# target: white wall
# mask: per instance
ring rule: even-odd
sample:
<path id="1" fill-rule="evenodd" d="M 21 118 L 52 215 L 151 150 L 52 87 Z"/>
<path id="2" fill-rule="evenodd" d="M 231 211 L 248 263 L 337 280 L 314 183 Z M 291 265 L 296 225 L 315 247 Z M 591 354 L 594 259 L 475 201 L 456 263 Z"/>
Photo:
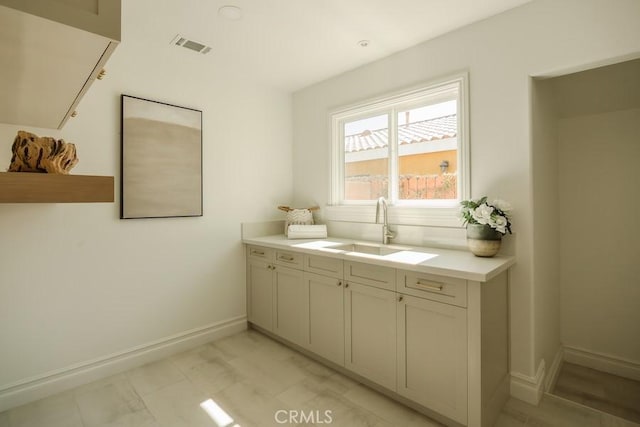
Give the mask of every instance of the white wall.
<path id="1" fill-rule="evenodd" d="M 598 261 L 589 257 L 594 248 L 603 253 L 640 253 L 636 235 L 618 216 L 619 210 L 633 211 L 639 207 L 634 199 L 621 193 L 633 194 L 639 177 L 633 166 L 640 147 L 637 143 L 639 133 L 629 112 L 640 105 L 640 59 L 549 79 L 532 79 L 532 147 L 534 248 L 533 253 L 533 280 L 535 284 L 535 333 L 540 357 L 547 361 L 547 373 L 556 374 L 563 351 L 567 360 L 589 364 L 593 367 L 611 369 L 602 365 L 603 358 L 593 365 L 592 356 L 605 355 L 608 360 L 620 360 L 627 370 L 630 363 L 638 365 L 638 345 L 635 338 L 640 330 L 640 314 L 632 308 L 639 295 L 627 280 L 617 281 L 605 280 L 607 292 L 599 292 L 599 278 L 606 276 L 640 277 L 638 270 L 617 262 L 610 264 L 611 256 Z M 585 230 L 602 221 L 614 223 L 613 230 L 607 226 L 607 233 L 618 231 L 625 235 L 623 246 L 615 239 L 604 245 L 600 239 L 590 239 Z M 585 209 L 588 200 L 600 207 L 598 200 L 611 200 L 620 198 L 616 208 L 607 220 L 597 209 Z M 581 281 L 589 277 L 590 288 Z M 615 373 L 626 374 L 617 365 Z M 612 171 L 605 163 L 615 164 Z M 550 376 L 546 385 L 554 379 Z"/>
<path id="2" fill-rule="evenodd" d="M 531 158 L 532 170 L 533 221 L 533 257 L 534 309 L 535 358 L 545 360 L 545 368 L 548 372 L 559 367 L 561 353 L 560 330 L 560 301 L 559 254 L 558 169 L 557 114 L 552 80 L 542 80 L 532 79 L 532 121 Z"/>
<path id="3" fill-rule="evenodd" d="M 557 334 L 552 326 L 536 320 L 543 308 L 534 306 L 544 299 L 536 298 L 538 290 L 533 274 L 533 204 L 531 167 L 530 90 L 529 75 L 551 75 L 573 69 L 585 69 L 596 63 L 614 62 L 620 58 L 640 55 L 640 2 L 633 0 L 617 0 L 614 7 L 606 0 L 543 0 L 534 2 L 422 44 L 294 93 L 294 197 L 299 206 L 314 203 L 325 206 L 328 200 L 329 130 L 327 113 L 330 109 L 416 84 L 463 69 L 469 70 L 470 79 L 470 127 L 472 196 L 477 197 L 485 194 L 510 200 L 515 205 L 514 224 L 518 262 L 511 273 L 511 368 L 520 378 L 524 388 L 534 392 L 541 385 L 536 373 L 547 345 L 542 342 L 547 334 Z"/>
<path id="4" fill-rule="evenodd" d="M 95 83 L 81 103 L 78 117 L 70 120 L 62 131 L 0 124 L 0 165 L 9 166 L 11 144 L 18 129 L 28 129 L 40 135 L 58 136 L 76 144 L 80 161 L 72 174 L 116 175 L 116 199 L 119 199 L 120 93 L 128 94 L 203 110 L 204 217 L 120 221 L 118 200 L 112 204 L 0 204 L 0 405 L 4 394 L 19 390 L 20 385 L 49 373 L 58 372 L 170 337 L 246 315 L 243 249 L 240 240 L 240 222 L 281 218 L 275 206 L 291 200 L 291 95 L 250 82 L 231 64 L 218 64 L 213 60 L 184 49 L 174 51 L 164 39 L 158 46 L 139 45 L 134 35 L 149 17 L 132 2 L 123 2 L 123 41 L 107 64 L 108 78 Z"/>
<path id="5" fill-rule="evenodd" d="M 562 342 L 569 349 L 574 349 L 635 365 L 636 369 L 640 368 L 640 311 L 638 307 L 640 300 L 640 230 L 638 226 L 640 170 L 637 165 L 640 158 L 640 108 L 566 118 L 559 121 L 560 203 L 561 271 Z M 635 77 L 640 82 L 640 73 Z"/>
<path id="6" fill-rule="evenodd" d="M 534 245 L 534 278 L 539 294 L 548 296 L 541 303 L 535 302 L 539 312 L 536 324 L 559 325 L 565 360 L 636 379 L 640 378 L 640 313 L 637 309 L 640 293 L 637 284 L 640 277 L 637 255 L 640 251 L 640 233 L 635 226 L 635 217 L 640 205 L 635 195 L 640 177 L 637 167 L 640 151 L 638 142 L 640 105 L 640 59 L 544 80 L 535 80 L 533 86 L 533 128 L 532 151 L 534 178 L 534 219 L 535 241 L 546 242 Z M 543 355 L 557 347 L 556 335 L 548 334 L 540 340 L 549 347 Z M 560 319 L 555 313 L 560 301 Z M 552 280 L 539 281 L 540 276 Z"/>

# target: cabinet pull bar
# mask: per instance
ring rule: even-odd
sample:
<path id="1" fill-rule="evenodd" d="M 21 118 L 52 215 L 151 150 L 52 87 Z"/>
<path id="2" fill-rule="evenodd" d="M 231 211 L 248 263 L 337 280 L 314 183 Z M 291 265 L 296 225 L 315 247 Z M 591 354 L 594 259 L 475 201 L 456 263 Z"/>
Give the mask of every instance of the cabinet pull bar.
<path id="1" fill-rule="evenodd" d="M 255 255 L 260 255 L 262 256 L 266 254 L 262 251 L 254 250 L 253 249 L 251 253 Z"/>
<path id="2" fill-rule="evenodd" d="M 443 287 L 443 285 L 441 284 L 426 284 L 419 281 L 417 281 L 416 284 L 416 286 L 426 289 L 433 290 L 442 291 Z"/>
<path id="3" fill-rule="evenodd" d="M 294 259 L 293 257 L 281 256 L 280 255 L 279 259 L 285 261 L 291 262 L 295 260 Z"/>

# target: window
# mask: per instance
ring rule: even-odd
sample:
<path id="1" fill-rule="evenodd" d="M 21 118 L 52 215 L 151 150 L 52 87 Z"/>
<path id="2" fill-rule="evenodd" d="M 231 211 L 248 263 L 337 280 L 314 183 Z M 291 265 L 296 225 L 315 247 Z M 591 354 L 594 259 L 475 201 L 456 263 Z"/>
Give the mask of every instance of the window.
<path id="1" fill-rule="evenodd" d="M 438 215 L 448 214 L 441 209 L 457 209 L 460 201 L 468 195 L 468 149 L 466 125 L 467 117 L 467 78 L 465 73 L 439 82 L 339 110 L 331 114 L 332 132 L 332 165 L 331 205 L 336 206 L 355 206 L 372 205 L 380 197 L 385 197 L 396 210 L 396 216 L 402 216 L 402 212 L 418 208 L 424 217 L 425 208 L 440 208 Z"/>

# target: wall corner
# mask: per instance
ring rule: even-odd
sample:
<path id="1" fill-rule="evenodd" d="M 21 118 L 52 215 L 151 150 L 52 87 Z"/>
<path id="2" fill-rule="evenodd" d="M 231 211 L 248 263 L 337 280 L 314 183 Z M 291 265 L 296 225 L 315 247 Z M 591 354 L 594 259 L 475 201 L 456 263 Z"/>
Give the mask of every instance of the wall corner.
<path id="1" fill-rule="evenodd" d="M 539 365 L 535 376 L 533 377 L 517 372 L 511 372 L 510 391 L 511 396 L 518 399 L 537 406 L 539 403 L 545 390 L 544 388 L 545 368 L 545 362 L 543 358 Z"/>

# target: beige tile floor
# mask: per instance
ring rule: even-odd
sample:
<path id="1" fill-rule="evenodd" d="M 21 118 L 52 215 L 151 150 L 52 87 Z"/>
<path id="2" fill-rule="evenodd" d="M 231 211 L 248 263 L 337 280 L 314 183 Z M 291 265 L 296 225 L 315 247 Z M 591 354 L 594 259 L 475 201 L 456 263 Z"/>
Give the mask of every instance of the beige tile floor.
<path id="1" fill-rule="evenodd" d="M 439 424 L 276 342 L 257 332 L 249 330 L 171 357 L 19 407 L 0 413 L 0 427 L 88 427 L 101 426 L 182 427 L 315 425 L 298 418 L 286 423 L 278 423 L 275 418 L 277 413 L 281 422 L 294 410 L 314 418 L 315 424 L 340 427 L 377 426 L 435 426 Z M 501 427 L 540 426 L 588 426 L 619 427 L 635 425 L 607 415 L 546 395 L 538 408 L 511 398 L 496 424 Z M 324 411 L 331 411 L 329 419 Z"/>

